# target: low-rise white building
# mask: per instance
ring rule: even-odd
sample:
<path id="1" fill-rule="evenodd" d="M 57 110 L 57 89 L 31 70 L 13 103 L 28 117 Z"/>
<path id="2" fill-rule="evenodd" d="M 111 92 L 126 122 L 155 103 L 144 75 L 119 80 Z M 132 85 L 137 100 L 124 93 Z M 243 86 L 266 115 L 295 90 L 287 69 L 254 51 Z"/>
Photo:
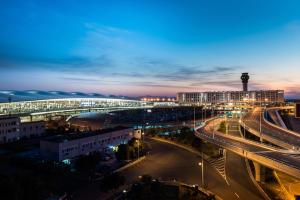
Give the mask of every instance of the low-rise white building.
<path id="1" fill-rule="evenodd" d="M 98 151 L 103 152 L 111 151 L 114 147 L 122 143 L 127 143 L 130 139 L 134 137 L 134 131 L 132 128 L 124 127 L 117 127 L 112 129 L 107 129 L 100 131 L 92 133 L 77 133 L 66 135 L 58 135 L 47 138 L 40 141 L 40 152 L 42 157 L 46 159 L 61 161 L 68 159 L 72 159 L 81 155 L 86 155 L 92 152 Z"/>
<path id="2" fill-rule="evenodd" d="M 20 137 L 20 118 L 13 116 L 0 116 L 0 143 L 5 143 L 15 141 L 19 139 Z"/>
<path id="3" fill-rule="evenodd" d="M 20 134 L 21 138 L 25 138 L 24 137 L 28 138 L 34 136 L 41 136 L 45 131 L 45 122 L 43 121 L 37 121 L 33 122 L 27 122 L 21 123 L 20 128 Z"/>
<path id="4" fill-rule="evenodd" d="M 20 118 L 21 117 L 10 115 L 3 116 L 5 115 L 1 116 L 0 117 L 0 143 L 5 143 L 12 142 L 18 140 L 22 138 L 26 138 L 34 136 L 41 136 L 45 131 L 45 122 L 43 121 L 21 123 Z"/>

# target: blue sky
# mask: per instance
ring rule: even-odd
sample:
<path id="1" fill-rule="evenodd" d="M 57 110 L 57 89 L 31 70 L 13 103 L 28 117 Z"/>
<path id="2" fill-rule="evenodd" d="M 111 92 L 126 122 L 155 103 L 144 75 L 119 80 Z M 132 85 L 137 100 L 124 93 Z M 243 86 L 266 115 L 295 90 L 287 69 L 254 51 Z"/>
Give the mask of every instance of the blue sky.
<path id="1" fill-rule="evenodd" d="M 173 96 L 180 91 L 241 90 L 240 72 L 250 72 L 250 89 L 285 89 L 289 97 L 300 97 L 300 0 L 251 0 L 247 1 L 233 0 L 176 0 L 128 1 L 124 0 L 96 1 L 45 1 L 29 0 L 25 1 L 1 0 L 0 5 L 0 70 L 1 74 L 0 90 L 55 90 L 93 92 L 108 94 L 118 94 L 134 96 L 145 95 L 166 95 Z"/>

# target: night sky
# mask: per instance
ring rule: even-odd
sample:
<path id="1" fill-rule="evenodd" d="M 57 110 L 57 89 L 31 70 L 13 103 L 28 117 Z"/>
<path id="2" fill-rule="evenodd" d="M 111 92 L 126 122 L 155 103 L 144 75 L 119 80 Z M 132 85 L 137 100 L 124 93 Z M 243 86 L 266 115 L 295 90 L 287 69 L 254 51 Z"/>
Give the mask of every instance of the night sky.
<path id="1" fill-rule="evenodd" d="M 149 95 L 166 95 L 173 96 L 180 91 L 241 90 L 240 74 L 248 71 L 250 75 L 250 89 L 284 89 L 289 97 L 300 97 L 300 0 L 290 0 L 175 0 L 130 1 L 122 0 L 92 1 L 84 0 L 80 1 L 72 0 L 67 1 L 25 0 L 20 1 L 8 0 L 0 0 L 0 90 L 52 90 L 93 92 L 134 96 Z"/>

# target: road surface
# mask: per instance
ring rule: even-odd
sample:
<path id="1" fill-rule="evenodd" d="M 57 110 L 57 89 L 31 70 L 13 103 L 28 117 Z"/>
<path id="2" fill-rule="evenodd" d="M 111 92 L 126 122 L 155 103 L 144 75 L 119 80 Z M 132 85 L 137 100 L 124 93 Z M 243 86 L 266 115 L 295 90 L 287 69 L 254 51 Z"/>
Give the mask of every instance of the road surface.
<path id="1" fill-rule="evenodd" d="M 258 131 L 256 132 L 260 132 L 260 122 L 261 120 L 262 128 L 262 137 L 267 140 L 268 140 L 268 138 L 263 136 L 267 136 L 275 139 L 277 141 L 269 141 L 279 146 L 286 148 L 289 146 L 293 147 L 296 149 L 300 149 L 300 135 L 296 133 L 297 134 L 291 134 L 291 131 L 284 129 L 279 127 L 273 126 L 268 123 L 263 119 L 262 112 L 261 108 L 256 107 L 258 108 L 255 108 L 244 116 L 241 120 L 245 123 L 246 127 L 250 127 L 252 129 Z"/>
<path id="2" fill-rule="evenodd" d="M 201 185 L 201 169 L 198 165 L 198 163 L 201 159 L 199 156 L 173 145 L 151 140 L 150 143 L 152 147 L 151 155 L 147 157 L 145 161 L 123 172 L 127 180 L 130 181 L 137 179 L 139 175 L 150 174 L 152 177 L 165 180 L 170 180 L 175 179 L 190 184 L 196 184 Z M 204 168 L 205 180 L 208 190 L 209 190 L 216 194 L 225 200 L 242 199 L 250 199 L 254 200 L 258 199 L 262 199 L 259 193 L 251 181 L 245 169 L 245 163 L 244 159 L 233 154 L 229 153 L 226 163 L 227 179 L 230 185 L 228 185 L 224 179 L 216 170 L 216 169 L 207 162 L 204 162 L 205 170 Z"/>
<path id="3" fill-rule="evenodd" d="M 197 136 L 208 141 L 221 146 L 233 152 L 246 157 L 250 159 L 258 162 L 268 167 L 281 171 L 290 175 L 296 177 L 300 176 L 300 158 L 299 154 L 294 154 L 298 152 L 292 152 L 268 146 L 264 144 L 241 138 L 226 134 L 221 133 L 216 130 L 217 126 L 220 122 L 224 120 L 219 118 L 208 122 L 205 126 L 201 128 L 197 128 Z"/>

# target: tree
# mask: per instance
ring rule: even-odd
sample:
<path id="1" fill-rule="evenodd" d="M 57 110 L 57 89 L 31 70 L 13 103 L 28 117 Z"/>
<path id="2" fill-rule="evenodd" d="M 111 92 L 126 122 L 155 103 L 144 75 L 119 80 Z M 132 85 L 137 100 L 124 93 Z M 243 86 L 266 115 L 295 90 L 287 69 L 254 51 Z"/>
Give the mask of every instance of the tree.
<path id="1" fill-rule="evenodd" d="M 94 171 L 98 163 L 101 159 L 101 157 L 100 153 L 96 152 L 95 152 L 88 155 L 83 155 L 78 158 L 75 162 L 75 168 L 79 171 Z"/>
<path id="2" fill-rule="evenodd" d="M 118 150 L 115 154 L 117 159 L 120 160 L 130 160 L 134 158 L 135 158 L 135 148 L 132 146 L 128 144 L 121 144 L 118 146 Z"/>
<path id="3" fill-rule="evenodd" d="M 100 186 L 101 188 L 101 190 L 105 191 L 109 191 L 113 189 L 117 189 L 117 188 L 125 183 L 125 177 L 121 175 L 118 173 L 111 173 L 113 174 L 109 174 L 105 176 L 104 177 L 101 182 Z"/>
<path id="4" fill-rule="evenodd" d="M 180 129 L 180 133 L 179 138 L 183 143 L 190 144 L 192 144 L 194 141 L 196 137 L 195 136 L 193 131 L 188 127 L 183 127 Z"/>
<path id="5" fill-rule="evenodd" d="M 223 120 L 220 124 L 218 131 L 222 132 L 223 133 L 227 132 L 226 131 L 226 122 L 224 121 Z"/>

